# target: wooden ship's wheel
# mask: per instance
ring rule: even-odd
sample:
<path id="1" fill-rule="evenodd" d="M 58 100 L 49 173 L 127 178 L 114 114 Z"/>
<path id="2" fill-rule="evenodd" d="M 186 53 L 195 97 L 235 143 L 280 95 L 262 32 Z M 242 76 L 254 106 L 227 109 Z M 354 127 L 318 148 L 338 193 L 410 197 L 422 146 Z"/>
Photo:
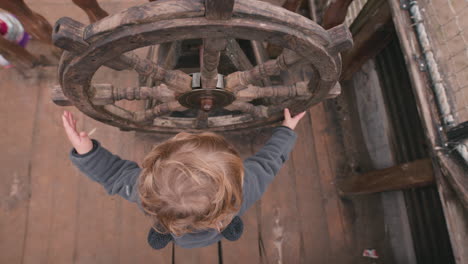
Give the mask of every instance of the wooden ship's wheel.
<path id="1" fill-rule="evenodd" d="M 53 30 L 53 43 L 64 50 L 59 67 L 60 86 L 53 88 L 53 101 L 60 105 L 73 105 L 90 117 L 125 130 L 161 132 L 198 131 L 222 131 L 237 130 L 269 125 L 282 119 L 282 109 L 286 107 L 297 113 L 337 93 L 341 64 L 340 52 L 353 46 L 351 36 L 344 24 L 325 30 L 314 22 L 300 15 L 264 2 L 248 0 L 162 0 L 133 7 L 87 26 L 68 18 L 60 18 Z M 93 82 L 93 75 L 102 65 L 118 71 L 131 70 L 138 72 L 139 84 L 134 87 L 121 87 L 118 83 L 98 84 Z M 197 67 L 179 64 L 177 59 L 186 46 L 197 47 L 196 60 L 200 62 Z M 132 111 L 116 104 L 120 100 L 140 100 L 143 106 L 141 111 Z M 265 58 L 264 43 L 284 48 L 282 53 L 272 59 Z M 147 56 L 138 55 L 135 51 L 147 46 Z M 299 78 L 302 69 L 308 69 L 307 74 Z M 254 63 L 247 57 L 256 57 Z"/>

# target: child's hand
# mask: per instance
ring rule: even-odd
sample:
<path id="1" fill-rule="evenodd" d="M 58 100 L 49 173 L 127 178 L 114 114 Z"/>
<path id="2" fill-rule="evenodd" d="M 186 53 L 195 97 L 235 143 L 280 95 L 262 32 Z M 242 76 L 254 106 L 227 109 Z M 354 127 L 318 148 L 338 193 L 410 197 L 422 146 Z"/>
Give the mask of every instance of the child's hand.
<path id="1" fill-rule="evenodd" d="M 296 115 L 297 116 L 292 117 L 288 108 L 285 108 L 284 111 L 284 120 L 282 124 L 282 125 L 290 128 L 293 130 L 294 130 L 300 120 L 304 117 L 306 113 L 305 111 Z"/>
<path id="2" fill-rule="evenodd" d="M 82 132 L 78 133 L 76 129 L 76 121 L 73 117 L 71 113 L 65 110 L 62 116 L 63 125 L 69 140 L 79 155 L 80 154 L 85 154 L 93 149 L 93 144 L 91 140 L 88 136 L 86 132 Z"/>

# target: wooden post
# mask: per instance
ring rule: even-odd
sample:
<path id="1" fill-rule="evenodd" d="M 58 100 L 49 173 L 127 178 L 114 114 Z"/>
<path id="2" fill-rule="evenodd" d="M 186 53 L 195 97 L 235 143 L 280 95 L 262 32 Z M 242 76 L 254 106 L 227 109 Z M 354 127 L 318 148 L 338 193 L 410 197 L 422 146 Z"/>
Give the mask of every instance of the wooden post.
<path id="1" fill-rule="evenodd" d="M 17 17 L 20 21 L 24 27 L 27 33 L 33 37 L 45 43 L 52 44 L 51 36 L 52 32 L 52 27 L 44 17 L 34 12 L 25 4 L 23 0 L 0 0 L 0 8 L 5 10 L 11 13 Z"/>
<path id="2" fill-rule="evenodd" d="M 13 65 L 17 67 L 20 71 L 24 73 L 24 71 L 33 67 L 38 64 L 38 59 L 21 46 L 7 40 L 2 36 L 0 36 L 0 53 Z"/>
<path id="3" fill-rule="evenodd" d="M 385 169 L 373 171 L 367 173 L 356 175 L 338 182 L 338 189 L 342 195 L 348 195 L 367 194 L 379 192 L 405 189 L 429 185 L 434 183 L 434 174 L 432 168 L 432 164 L 430 159 L 422 159 Z"/>
<path id="4" fill-rule="evenodd" d="M 109 15 L 107 12 L 100 7 L 96 0 L 72 0 L 75 4 L 81 8 L 87 15 L 90 21 L 90 23 L 93 23 L 100 20 L 105 17 Z"/>
<path id="5" fill-rule="evenodd" d="M 341 24 L 345 21 L 345 19 L 349 6 L 352 2 L 354 0 L 335 0 L 337 1 L 332 1 L 325 11 L 323 16 L 323 20 L 322 22 L 323 26 L 325 29 L 329 29 Z"/>
<path id="6" fill-rule="evenodd" d="M 304 0 L 286 0 L 282 7 L 288 10 L 296 13 L 299 9 L 303 1 Z"/>
<path id="7" fill-rule="evenodd" d="M 365 62 L 374 57 L 387 45 L 391 38 L 392 24 L 391 13 L 387 1 L 378 0 L 376 1 L 371 1 L 366 4 L 353 24 L 351 28 L 352 36 L 353 34 L 354 45 L 352 49 L 342 54 L 342 69 L 341 80 L 347 80 L 351 78 L 354 73 L 360 69 Z"/>
<path id="8" fill-rule="evenodd" d="M 234 2 L 234 0 L 205 0 L 205 17 L 210 20 L 227 20 L 231 18 L 233 10 Z"/>

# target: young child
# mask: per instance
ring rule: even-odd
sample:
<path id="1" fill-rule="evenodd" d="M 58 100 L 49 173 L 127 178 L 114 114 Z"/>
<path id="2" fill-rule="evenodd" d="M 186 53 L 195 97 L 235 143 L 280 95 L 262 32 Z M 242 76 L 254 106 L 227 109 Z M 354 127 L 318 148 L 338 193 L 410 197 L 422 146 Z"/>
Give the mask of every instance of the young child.
<path id="1" fill-rule="evenodd" d="M 70 154 L 71 161 L 89 178 L 101 184 L 110 195 L 118 194 L 128 201 L 136 203 L 154 222 L 148 236 L 148 243 L 155 249 L 162 249 L 171 241 L 184 248 L 204 247 L 219 241 L 223 238 L 233 241 L 239 238 L 243 230 L 243 225 L 240 216 L 260 198 L 285 161 L 293 147 L 297 136 L 293 130 L 305 112 L 291 118 L 289 110 L 285 108 L 283 125 L 274 129 L 272 136 L 259 152 L 242 162 L 238 153 L 222 136 L 207 132 L 199 134 L 180 133 L 168 140 L 154 147 L 144 160 L 141 169 L 135 162 L 121 159 L 101 146 L 99 142 L 91 138 L 84 132 L 77 133 L 76 122 L 70 112 L 65 111 L 62 117 L 66 133 L 74 148 Z"/>

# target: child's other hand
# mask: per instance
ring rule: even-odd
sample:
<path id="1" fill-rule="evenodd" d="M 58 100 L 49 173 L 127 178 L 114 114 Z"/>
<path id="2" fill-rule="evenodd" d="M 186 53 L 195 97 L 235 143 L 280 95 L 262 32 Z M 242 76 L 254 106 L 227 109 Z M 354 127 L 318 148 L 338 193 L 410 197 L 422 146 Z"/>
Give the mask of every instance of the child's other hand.
<path id="1" fill-rule="evenodd" d="M 62 116 L 63 125 L 69 140 L 73 146 L 76 150 L 78 154 L 85 154 L 93 149 L 93 144 L 91 140 L 88 136 L 86 132 L 82 132 L 78 133 L 76 129 L 76 121 L 73 117 L 71 113 L 65 110 Z"/>
<path id="2" fill-rule="evenodd" d="M 284 120 L 282 124 L 282 125 L 290 128 L 293 130 L 294 130 L 300 120 L 304 117 L 306 113 L 305 111 L 296 115 L 297 116 L 292 117 L 288 108 L 285 108 L 284 111 Z"/>

